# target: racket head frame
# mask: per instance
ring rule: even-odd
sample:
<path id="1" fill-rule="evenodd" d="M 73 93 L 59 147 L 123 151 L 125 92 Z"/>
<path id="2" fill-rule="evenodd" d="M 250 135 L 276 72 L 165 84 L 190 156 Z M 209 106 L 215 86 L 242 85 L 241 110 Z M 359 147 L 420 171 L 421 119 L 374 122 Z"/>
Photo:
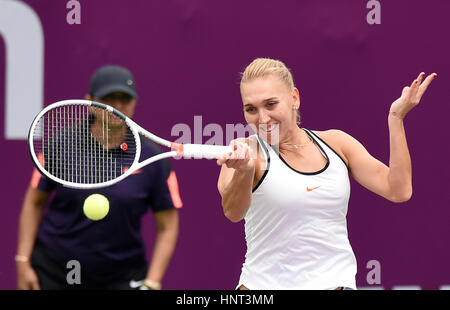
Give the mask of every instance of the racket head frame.
<path id="1" fill-rule="evenodd" d="M 64 100 L 56 102 L 46 107 L 36 115 L 30 127 L 28 135 L 28 140 L 29 152 L 33 162 L 38 171 L 49 179 L 66 187 L 80 189 L 92 189 L 110 186 L 124 179 L 140 168 L 138 162 L 141 151 L 141 141 L 139 135 L 139 126 L 129 118 L 119 111 L 108 105 L 90 100 L 83 100 L 72 99 L 68 100 Z M 85 184 L 63 180 L 51 174 L 44 168 L 35 151 L 34 144 L 34 134 L 37 126 L 44 115 L 51 110 L 58 108 L 59 107 L 70 106 L 72 105 L 90 106 L 106 110 L 120 118 L 125 122 L 134 137 L 136 144 L 136 150 L 135 157 L 131 166 L 126 172 L 116 178 L 105 182 Z"/>
<path id="2" fill-rule="evenodd" d="M 195 158 L 219 158 L 225 153 L 233 151 L 229 146 L 206 145 L 194 144 L 184 144 L 174 143 L 159 137 L 142 128 L 124 114 L 110 106 L 105 104 L 89 100 L 72 99 L 59 101 L 45 107 L 34 119 L 30 127 L 28 135 L 28 143 L 30 155 L 35 166 L 39 172 L 53 181 L 66 187 L 78 189 L 92 189 L 110 186 L 124 179 L 143 167 L 153 162 L 166 158 L 174 157 Z M 91 106 L 105 110 L 115 115 L 120 118 L 125 122 L 132 134 L 136 143 L 136 153 L 133 161 L 128 170 L 119 176 L 108 181 L 97 183 L 86 183 L 71 182 L 61 179 L 53 175 L 46 170 L 40 161 L 34 149 L 34 133 L 39 122 L 44 115 L 49 111 L 55 108 L 72 105 Z M 172 151 L 158 154 L 139 163 L 141 151 L 141 141 L 140 134 L 156 143 L 172 149 Z"/>

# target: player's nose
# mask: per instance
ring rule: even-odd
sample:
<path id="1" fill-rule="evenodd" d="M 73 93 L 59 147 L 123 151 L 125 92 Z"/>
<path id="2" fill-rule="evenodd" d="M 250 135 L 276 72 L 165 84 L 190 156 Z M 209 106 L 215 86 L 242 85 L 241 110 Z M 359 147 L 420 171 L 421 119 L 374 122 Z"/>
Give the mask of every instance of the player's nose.
<path id="1" fill-rule="evenodd" d="M 119 99 L 115 99 L 108 103 L 112 106 L 112 107 L 120 111 L 121 112 L 123 112 L 125 104 Z"/>
<path id="2" fill-rule="evenodd" d="M 270 120 L 271 119 L 269 114 L 265 111 L 262 109 L 261 108 L 258 114 L 258 118 L 260 119 L 258 119 L 260 124 L 267 124 Z"/>

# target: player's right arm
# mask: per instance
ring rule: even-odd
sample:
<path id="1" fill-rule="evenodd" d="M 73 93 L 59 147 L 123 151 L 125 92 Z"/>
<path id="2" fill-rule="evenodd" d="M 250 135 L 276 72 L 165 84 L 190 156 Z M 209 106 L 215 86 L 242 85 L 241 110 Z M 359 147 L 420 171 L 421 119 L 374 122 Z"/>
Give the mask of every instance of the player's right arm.
<path id="1" fill-rule="evenodd" d="M 243 219 L 250 206 L 251 201 L 253 184 L 255 173 L 255 161 L 252 157 L 253 152 L 248 144 L 242 140 L 233 140 L 230 145 L 234 151 L 226 154 L 217 160 L 217 164 L 222 166 L 217 184 L 219 192 L 222 198 L 222 205 L 225 216 L 232 222 L 238 222 Z"/>
<path id="2" fill-rule="evenodd" d="M 19 219 L 19 233 L 18 240 L 17 255 L 28 258 L 28 261 L 17 261 L 17 281 L 18 289 L 22 289 L 26 290 L 33 289 L 39 289 L 38 278 L 30 263 L 31 256 L 38 230 L 42 217 L 44 208 L 46 204 L 49 194 L 41 191 L 30 185 L 26 193 Z"/>

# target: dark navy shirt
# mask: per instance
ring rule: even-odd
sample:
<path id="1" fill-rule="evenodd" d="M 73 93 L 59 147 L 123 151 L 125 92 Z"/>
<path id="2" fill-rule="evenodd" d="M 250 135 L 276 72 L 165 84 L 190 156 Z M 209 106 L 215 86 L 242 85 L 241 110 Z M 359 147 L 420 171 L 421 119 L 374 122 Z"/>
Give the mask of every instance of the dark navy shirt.
<path id="1" fill-rule="evenodd" d="M 167 181 L 171 172 L 170 162 L 166 159 L 147 165 L 123 180 L 109 187 L 91 190 L 83 190 L 66 188 L 46 178 L 41 176 L 37 186 L 38 190 L 52 193 L 47 210 L 38 233 L 38 242 L 40 242 L 55 254 L 61 261 L 78 260 L 83 268 L 100 273 L 119 270 L 125 268 L 129 264 L 145 264 L 145 247 L 140 233 L 141 225 L 141 217 L 150 209 L 154 212 L 175 208 Z M 108 197 L 110 207 L 109 212 L 104 219 L 97 221 L 90 220 L 83 214 L 83 204 L 86 198 L 95 192 Z M 142 142 L 141 160 L 145 159 L 160 153 L 160 149 L 154 144 L 150 142 Z"/>

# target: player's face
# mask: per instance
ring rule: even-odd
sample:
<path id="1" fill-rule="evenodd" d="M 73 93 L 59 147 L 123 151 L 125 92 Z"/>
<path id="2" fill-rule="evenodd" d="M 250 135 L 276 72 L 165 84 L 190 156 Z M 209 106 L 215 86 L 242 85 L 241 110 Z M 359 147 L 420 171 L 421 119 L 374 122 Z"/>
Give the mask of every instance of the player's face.
<path id="1" fill-rule="evenodd" d="M 296 126 L 296 110 L 293 108 L 299 106 L 299 97 L 297 89 L 289 90 L 287 86 L 276 76 L 270 75 L 265 77 L 256 79 L 241 85 L 241 95 L 244 107 L 244 115 L 247 123 L 257 130 L 257 134 L 271 144 L 276 144 L 287 136 Z"/>

